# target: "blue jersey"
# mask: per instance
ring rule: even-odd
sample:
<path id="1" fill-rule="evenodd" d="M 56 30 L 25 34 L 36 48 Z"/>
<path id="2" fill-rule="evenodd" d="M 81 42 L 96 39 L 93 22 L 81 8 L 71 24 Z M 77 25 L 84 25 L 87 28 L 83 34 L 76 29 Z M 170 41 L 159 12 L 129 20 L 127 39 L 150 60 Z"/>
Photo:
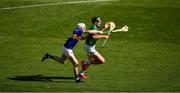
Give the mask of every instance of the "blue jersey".
<path id="1" fill-rule="evenodd" d="M 69 49 L 73 49 L 73 48 L 80 39 L 83 32 L 84 31 L 80 28 L 76 28 L 71 35 L 67 40 L 65 44 L 64 45 L 65 48 Z"/>

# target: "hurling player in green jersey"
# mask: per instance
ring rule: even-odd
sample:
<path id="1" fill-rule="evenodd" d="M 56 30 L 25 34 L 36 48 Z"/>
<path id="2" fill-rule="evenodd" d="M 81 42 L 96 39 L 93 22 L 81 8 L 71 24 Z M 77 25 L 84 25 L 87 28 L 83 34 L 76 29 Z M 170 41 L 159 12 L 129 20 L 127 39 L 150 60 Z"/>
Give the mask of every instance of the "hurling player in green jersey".
<path id="1" fill-rule="evenodd" d="M 97 40 L 101 38 L 109 39 L 108 38 L 110 37 L 107 35 L 97 34 L 89 33 L 85 42 L 85 48 L 88 58 L 89 59 L 85 61 L 81 61 L 82 67 L 82 71 L 80 73 L 81 78 L 86 78 L 88 77 L 84 74 L 86 70 L 90 65 L 91 64 L 103 64 L 105 62 L 105 58 L 99 53 L 97 52 L 95 48 Z M 106 23 L 104 28 L 100 30 L 101 21 L 100 17 L 93 17 L 91 21 L 92 21 L 92 27 L 91 25 L 90 30 L 103 31 L 107 28 L 110 26 L 108 25 L 110 24 Z"/>

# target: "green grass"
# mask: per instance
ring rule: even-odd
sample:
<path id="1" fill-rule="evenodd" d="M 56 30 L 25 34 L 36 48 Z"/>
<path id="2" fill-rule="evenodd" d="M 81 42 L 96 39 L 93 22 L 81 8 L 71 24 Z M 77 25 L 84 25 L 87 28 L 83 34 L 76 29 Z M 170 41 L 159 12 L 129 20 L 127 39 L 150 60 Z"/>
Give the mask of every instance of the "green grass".
<path id="1" fill-rule="evenodd" d="M 6 92 L 21 91 L 151 91 L 161 92 L 174 91 L 180 91 L 180 62 L 179 64 L 180 56 L 180 27 L 179 29 L 180 21 L 179 13 L 180 5 L 180 1 L 176 0 L 122 0 L 114 2 L 86 3 L 82 4 L 60 5 L 31 8 L 7 10 L 0 10 L 0 91 Z M 114 21 L 119 29 L 121 27 L 125 24 L 129 26 L 130 28 L 129 32 L 125 33 L 115 33 L 111 34 L 111 37 L 107 43 L 106 48 L 100 48 L 103 40 L 99 40 L 97 44 L 97 50 L 104 55 L 106 59 L 106 63 L 102 65 L 93 65 L 89 68 L 87 73 L 89 78 L 83 81 L 86 83 L 78 84 L 74 83 L 71 63 L 68 61 L 66 65 L 61 65 L 50 60 L 44 63 L 40 62 L 42 55 L 47 51 L 56 55 L 60 55 L 60 51 L 65 41 L 78 22 L 85 22 L 89 28 L 91 17 L 96 16 L 96 15 L 100 16 L 104 22 L 107 21 Z M 0 8 L 27 5 L 60 2 L 66 2 L 62 0 L 0 0 Z M 74 53 L 79 60 L 86 59 L 86 56 L 83 47 L 84 41 L 80 41 L 75 48 Z M 38 75 L 43 75 L 40 79 Z M 70 1 L 77 1 L 75 0 L 67 0 Z M 67 79 L 62 79 L 64 77 Z"/>

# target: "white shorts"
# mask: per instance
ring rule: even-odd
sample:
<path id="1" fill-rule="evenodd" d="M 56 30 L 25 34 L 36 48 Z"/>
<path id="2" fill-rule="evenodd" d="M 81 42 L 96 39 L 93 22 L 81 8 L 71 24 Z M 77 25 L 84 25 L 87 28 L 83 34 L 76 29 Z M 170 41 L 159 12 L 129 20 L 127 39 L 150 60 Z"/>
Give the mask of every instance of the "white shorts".
<path id="1" fill-rule="evenodd" d="M 86 44 L 85 45 L 85 50 L 88 54 L 97 55 L 98 53 L 95 49 L 95 44 L 94 46 L 90 46 Z"/>
<path id="2" fill-rule="evenodd" d="M 74 57 L 74 54 L 72 49 L 68 49 L 64 47 L 63 46 L 62 53 L 63 54 L 67 56 L 67 57 L 71 56 L 69 57 Z"/>

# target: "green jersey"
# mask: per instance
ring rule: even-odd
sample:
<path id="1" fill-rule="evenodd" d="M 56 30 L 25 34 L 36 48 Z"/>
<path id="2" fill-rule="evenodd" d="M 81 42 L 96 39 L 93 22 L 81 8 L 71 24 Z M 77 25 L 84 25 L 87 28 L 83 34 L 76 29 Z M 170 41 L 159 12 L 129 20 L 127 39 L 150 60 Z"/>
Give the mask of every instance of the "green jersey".
<path id="1" fill-rule="evenodd" d="M 94 39 L 93 36 L 95 34 L 89 33 L 87 39 L 86 40 L 86 44 L 90 46 L 94 46 L 96 43 L 97 39 Z M 99 30 L 96 25 L 92 25 L 90 28 L 90 30 L 94 30 L 99 31 Z"/>

